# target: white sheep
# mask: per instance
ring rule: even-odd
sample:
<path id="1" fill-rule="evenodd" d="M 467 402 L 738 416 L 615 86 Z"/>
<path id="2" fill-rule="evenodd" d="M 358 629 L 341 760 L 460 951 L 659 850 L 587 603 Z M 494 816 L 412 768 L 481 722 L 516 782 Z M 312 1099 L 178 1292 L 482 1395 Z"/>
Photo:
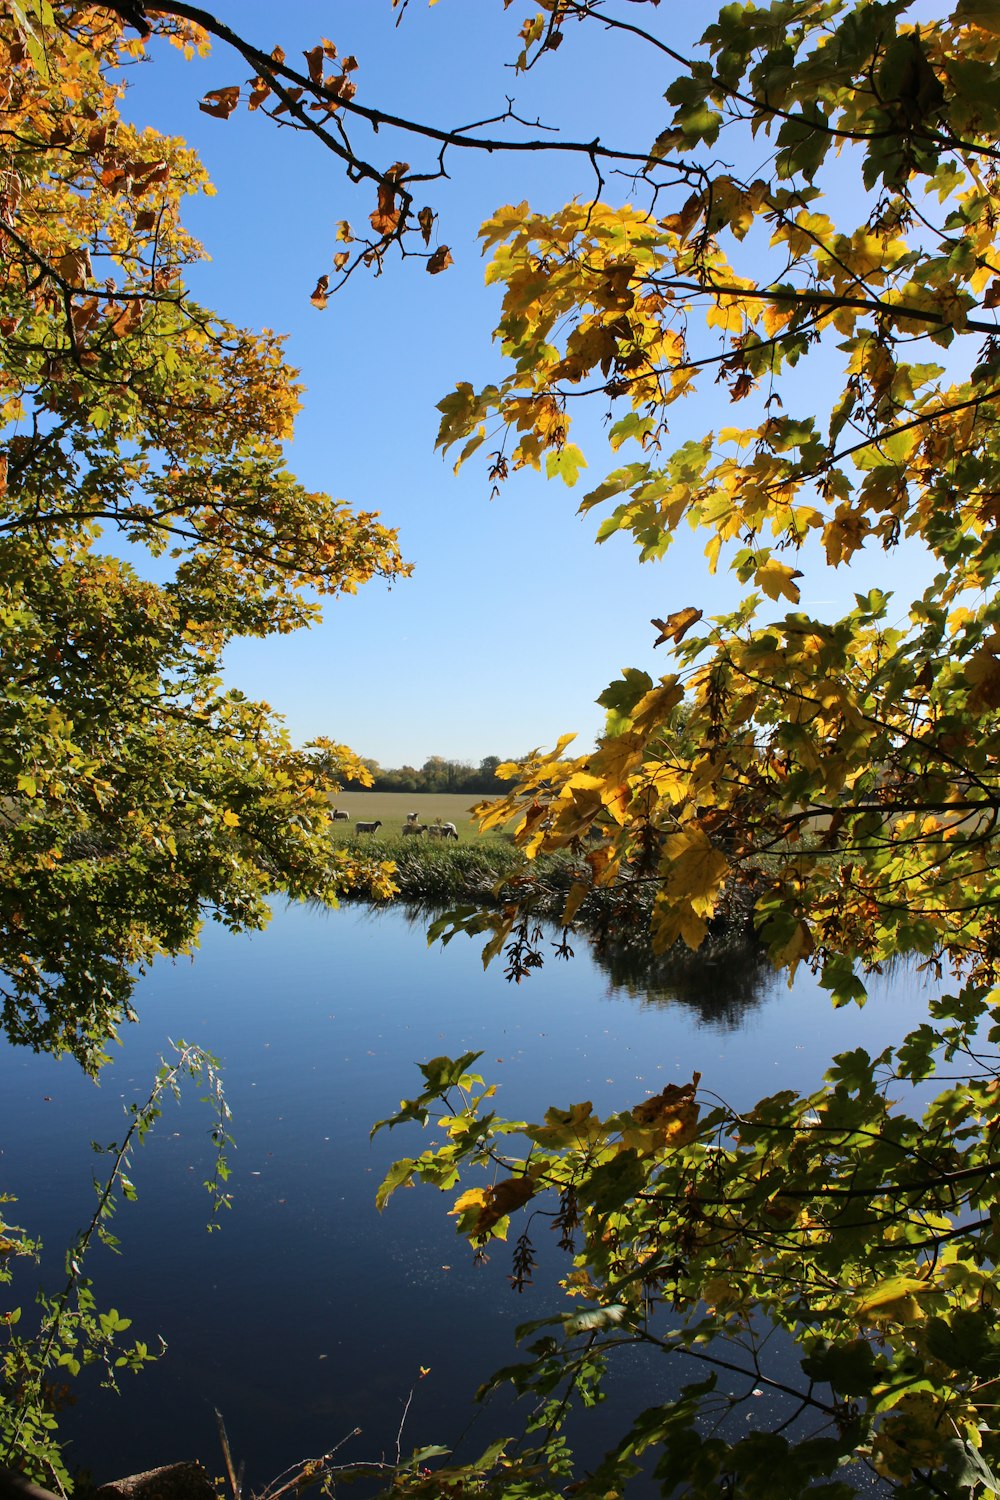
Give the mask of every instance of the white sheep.
<path id="1" fill-rule="evenodd" d="M 407 819 L 401 830 L 403 836 L 418 836 L 428 832 L 427 826 L 412 820 Z"/>
<path id="2" fill-rule="evenodd" d="M 332 813 L 332 821 L 349 821 L 349 814 L 347 810 L 334 809 Z"/>

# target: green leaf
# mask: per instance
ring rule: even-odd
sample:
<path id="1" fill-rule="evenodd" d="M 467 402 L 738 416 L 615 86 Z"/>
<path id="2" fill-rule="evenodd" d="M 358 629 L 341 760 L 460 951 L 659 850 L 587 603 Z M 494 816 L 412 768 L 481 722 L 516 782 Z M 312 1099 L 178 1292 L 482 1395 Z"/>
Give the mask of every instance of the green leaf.
<path id="1" fill-rule="evenodd" d="M 585 458 L 581 450 L 573 444 L 566 444 L 556 452 L 547 454 L 546 461 L 547 478 L 560 477 L 568 487 L 575 487 L 581 470 L 587 466 Z"/>

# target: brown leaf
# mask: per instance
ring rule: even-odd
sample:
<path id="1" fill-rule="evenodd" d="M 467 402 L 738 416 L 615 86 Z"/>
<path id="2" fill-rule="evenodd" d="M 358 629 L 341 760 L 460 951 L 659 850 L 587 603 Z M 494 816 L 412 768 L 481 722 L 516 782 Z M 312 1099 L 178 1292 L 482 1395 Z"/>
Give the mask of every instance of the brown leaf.
<path id="1" fill-rule="evenodd" d="M 342 61 L 342 69 L 345 74 L 355 71 L 359 66 L 357 58 L 353 55 L 347 55 Z"/>
<path id="2" fill-rule="evenodd" d="M 334 254 L 333 259 L 333 264 L 337 270 L 341 270 L 346 266 L 350 259 L 350 253 L 346 251 L 341 251 Z"/>
<path id="3" fill-rule="evenodd" d="M 122 337 L 129 333 L 141 321 L 143 314 L 143 305 L 140 299 L 135 298 L 129 300 L 119 312 L 111 327 L 112 334 L 116 337 Z"/>
<path id="4" fill-rule="evenodd" d="M 310 80 L 315 84 L 321 83 L 323 75 L 324 51 L 321 43 L 303 53 L 307 63 Z"/>
<path id="5" fill-rule="evenodd" d="M 132 184 L 133 192 L 139 196 L 153 186 L 165 182 L 169 176 L 169 168 L 167 162 L 159 161 L 142 165 L 134 171 Z"/>
<path id="6" fill-rule="evenodd" d="M 290 105 L 297 103 L 304 93 L 303 89 L 296 87 L 290 87 L 285 90 L 285 95 L 275 109 L 273 114 L 276 116 L 282 113 L 290 107 Z"/>
<path id="7" fill-rule="evenodd" d="M 240 94 L 239 86 L 231 86 L 225 88 L 208 91 L 199 104 L 199 109 L 203 112 L 217 118 L 228 119 L 238 106 Z"/>
<path id="8" fill-rule="evenodd" d="M 136 233 L 143 233 L 155 227 L 158 218 L 158 214 L 156 210 L 146 209 L 142 209 L 135 217 L 133 226 Z"/>
<path id="9" fill-rule="evenodd" d="M 311 303 L 322 311 L 327 306 L 329 287 L 329 276 L 325 274 L 319 277 L 315 288 L 310 298 Z"/>
<path id="10" fill-rule="evenodd" d="M 703 611 L 689 606 L 670 614 L 665 621 L 655 618 L 650 622 L 661 632 L 654 642 L 655 647 L 669 640 L 679 642 L 691 627 L 703 617 Z"/>
<path id="11" fill-rule="evenodd" d="M 503 1217 L 517 1210 L 533 1197 L 535 1192 L 535 1183 L 530 1177 L 523 1175 L 506 1179 L 486 1190 L 486 1199 L 476 1220 L 475 1231 L 477 1235 L 485 1234 Z"/>
<path id="12" fill-rule="evenodd" d="M 637 1125 L 644 1131 L 654 1131 L 660 1138 L 660 1145 L 680 1146 L 688 1143 L 694 1136 L 697 1130 L 699 1111 L 696 1095 L 701 1073 L 695 1072 L 690 1083 L 682 1085 L 668 1085 L 658 1094 L 634 1106 L 630 1112 Z M 627 1127 L 622 1133 L 627 1144 L 640 1144 L 639 1140 L 630 1143 Z"/>
<path id="13" fill-rule="evenodd" d="M 96 320 L 98 312 L 98 303 L 96 298 L 88 298 L 83 303 L 73 305 L 71 317 L 74 333 L 77 340 L 82 340 L 93 325 Z"/>
<path id="14" fill-rule="evenodd" d="M 417 218 L 425 245 L 429 244 L 435 215 L 433 211 L 430 207 L 424 207 L 419 212 Z"/>
<path id="15" fill-rule="evenodd" d="M 264 78 L 257 76 L 252 81 L 248 104 L 249 110 L 254 111 L 258 109 L 269 96 L 272 91 L 271 87 Z"/>
<path id="16" fill-rule="evenodd" d="M 378 233 L 384 235 L 391 234 L 397 227 L 401 213 L 396 206 L 396 190 L 391 182 L 383 181 L 378 186 L 378 206 L 369 217 L 373 229 Z"/>
<path id="17" fill-rule="evenodd" d="M 658 1094 L 644 1100 L 632 1108 L 631 1113 L 636 1120 L 643 1124 L 651 1124 L 668 1115 L 679 1107 L 684 1107 L 694 1099 L 701 1076 L 700 1072 L 694 1072 L 691 1082 L 681 1085 L 669 1084 Z"/>
<path id="18" fill-rule="evenodd" d="M 73 285 L 78 285 L 92 276 L 92 270 L 89 252 L 86 247 L 65 251 L 56 264 L 57 269 L 62 278 Z"/>
<path id="19" fill-rule="evenodd" d="M 702 194 L 694 193 L 687 200 L 678 214 L 669 215 L 661 221 L 663 228 L 677 233 L 682 241 L 686 239 L 691 229 L 701 214 L 704 206 Z"/>
<path id="20" fill-rule="evenodd" d="M 435 250 L 428 260 L 426 270 L 431 274 L 438 274 L 454 263 L 448 246 L 442 245 Z"/>
<path id="21" fill-rule="evenodd" d="M 331 96 L 326 101 L 324 106 L 328 112 L 336 111 L 341 101 L 350 101 L 356 93 L 356 85 L 345 75 L 334 78 L 330 78 L 325 81 L 324 87 L 326 95 Z"/>

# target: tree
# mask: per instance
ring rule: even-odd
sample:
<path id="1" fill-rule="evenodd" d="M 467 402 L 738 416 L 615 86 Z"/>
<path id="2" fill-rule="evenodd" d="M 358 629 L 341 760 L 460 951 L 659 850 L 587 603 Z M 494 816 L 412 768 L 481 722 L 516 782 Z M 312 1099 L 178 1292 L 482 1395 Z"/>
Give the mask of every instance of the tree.
<path id="1" fill-rule="evenodd" d="M 583 840 L 593 882 L 654 882 L 654 944 L 701 944 L 722 895 L 736 883 L 751 891 L 761 938 L 779 968 L 815 965 L 836 1003 L 863 1000 L 865 971 L 904 958 L 946 975 L 950 989 L 915 1032 L 875 1060 L 858 1051 L 835 1060 L 825 1087 L 806 1099 L 782 1092 L 745 1114 L 706 1104 L 697 1079 L 601 1121 L 582 1103 L 527 1126 L 482 1116 L 472 1057 L 424 1065 L 426 1089 L 392 1123 L 452 1113 L 446 1144 L 397 1164 L 381 1195 L 416 1175 L 450 1189 L 469 1165 L 491 1174 L 454 1204 L 460 1227 L 479 1248 L 505 1233 L 513 1217 L 550 1212 L 575 1260 L 566 1285 L 577 1301 L 503 1378 L 543 1399 L 535 1446 L 466 1471 L 409 1480 L 412 1493 L 462 1485 L 497 1494 L 618 1494 L 645 1455 L 665 1494 L 787 1496 L 857 1460 L 913 1495 L 994 1493 L 1000 1441 L 990 1427 L 1000 1352 L 996 1313 L 995 1131 L 1000 1090 L 997 961 L 1000 657 L 996 568 L 1000 266 L 995 206 L 1000 15 L 993 0 L 962 0 L 948 17 L 930 18 L 905 1 L 780 0 L 767 10 L 728 4 L 690 57 L 678 52 L 655 8 L 590 0 L 542 0 L 520 29 L 515 67 L 532 70 L 590 25 L 625 33 L 675 70 L 660 135 L 622 148 L 527 133 L 514 114 L 457 132 L 404 118 L 355 98 L 354 62 L 320 40 L 300 66 L 241 37 L 210 14 L 176 0 L 145 16 L 142 5 L 112 7 L 126 21 L 157 34 L 199 25 L 240 55 L 253 76 L 210 92 L 202 107 L 223 119 L 245 104 L 321 139 L 365 191 L 370 233 L 342 221 L 331 274 L 318 276 L 315 305 L 364 267 L 383 270 L 395 249 L 447 270 L 448 245 L 431 246 L 436 212 L 414 196 L 470 152 L 540 152 L 594 169 L 594 192 L 546 215 L 506 205 L 483 226 L 489 278 L 504 294 L 498 334 L 508 373 L 482 391 L 465 381 L 441 401 L 441 445 L 464 462 L 491 443 L 490 484 L 527 465 L 576 486 L 586 458 L 571 436 L 575 402 L 612 410 L 609 444 L 626 459 L 583 496 L 582 510 L 607 510 L 598 535 L 631 534 L 643 559 L 664 555 L 682 521 L 703 533 L 710 566 L 726 561 L 743 591 L 740 607 L 710 622 L 688 601 L 652 623 L 670 661 L 660 681 L 630 670 L 603 693 L 609 728 L 593 754 L 568 756 L 568 741 L 506 769 L 512 789 L 484 818 L 512 822 L 528 856 Z M 615 1348 L 638 1342 L 708 1367 L 709 1376 L 637 1418 L 595 1475 L 576 1476 L 559 1430 L 571 1395 L 590 1401 Z M 800 610 L 799 580 L 814 568 L 919 545 L 935 567 L 934 583 L 905 609 L 876 589 L 832 623 Z M 667 409 L 708 381 L 745 412 L 741 421 L 669 450 Z M 733 1412 L 759 1382 L 789 1398 L 778 1431 L 706 1426 Z M 430 165 L 372 160 L 353 144 L 358 125 L 378 126 L 377 142 L 431 143 Z M 522 912 L 457 919 L 452 930 L 490 930 L 487 954 L 531 937 Z M 769 1373 L 762 1332 L 777 1326 L 799 1344 L 796 1379 Z M 607 201 L 610 170 L 631 176 L 625 207 Z M 61 8 L 50 26 L 37 14 L 35 45 L 71 25 Z M 530 1273 L 528 1227 L 516 1242 L 514 1278 Z M 841 375 L 819 418 L 814 408 L 834 364 Z M 814 1491 L 832 1497 L 854 1492 L 849 1476 Z M 928 1081 L 943 1066 L 949 1087 L 935 1097 Z"/>
<path id="2" fill-rule="evenodd" d="M 3 75 L 0 312 L 0 671 L 1 945 L 3 1025 L 10 1040 L 74 1053 L 91 1069 L 128 1007 L 136 972 L 156 954 L 190 948 L 207 912 L 235 928 L 262 924 L 270 890 L 333 899 L 357 874 L 351 862 L 327 847 L 327 792 L 342 775 L 366 775 L 342 746 L 297 752 L 268 710 L 221 685 L 219 655 L 232 636 L 293 630 L 316 616 L 314 594 L 331 595 L 402 571 L 392 531 L 295 481 L 281 456 L 300 398 L 277 337 L 239 329 L 195 304 L 184 291 L 184 270 L 201 253 L 179 218 L 184 196 L 211 189 L 197 158 L 182 142 L 132 128 L 118 115 L 121 69 L 144 45 L 105 10 L 14 6 L 0 17 L 0 71 Z M 115 542 L 144 546 L 161 582 L 140 575 Z M 197 29 L 166 18 L 158 29 L 179 47 L 200 45 Z"/>

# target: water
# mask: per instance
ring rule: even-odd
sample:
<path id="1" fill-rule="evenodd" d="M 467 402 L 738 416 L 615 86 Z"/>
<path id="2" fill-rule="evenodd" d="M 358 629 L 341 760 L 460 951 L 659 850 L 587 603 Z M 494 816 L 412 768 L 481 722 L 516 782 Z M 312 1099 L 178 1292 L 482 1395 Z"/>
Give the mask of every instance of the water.
<path id="1" fill-rule="evenodd" d="M 494 1368 L 511 1360 L 513 1327 L 558 1306 L 559 1259 L 544 1245 L 536 1283 L 520 1296 L 511 1292 L 503 1249 L 478 1269 L 446 1214 L 451 1200 L 426 1188 L 399 1192 L 380 1217 L 373 1207 L 374 1192 L 390 1160 L 419 1152 L 428 1141 L 416 1126 L 368 1137 L 371 1124 L 421 1088 L 416 1061 L 482 1049 L 481 1072 L 499 1085 L 498 1109 L 510 1117 L 539 1119 L 547 1106 L 590 1098 L 600 1113 L 621 1109 L 698 1070 L 706 1087 L 740 1107 L 779 1087 L 810 1088 L 835 1052 L 861 1045 L 874 1052 L 899 1036 L 927 1005 L 918 981 L 899 977 L 864 1008 L 835 1012 L 807 973 L 791 989 L 770 974 L 687 976 L 680 990 L 609 975 L 583 947 L 569 964 L 553 959 L 520 987 L 507 984 L 498 965 L 483 973 L 478 944 L 463 939 L 428 950 L 422 925 L 398 909 L 321 911 L 297 905 L 278 911 L 267 933 L 241 938 L 211 927 L 195 960 L 159 965 L 138 987 L 140 1017 L 95 1087 L 71 1064 L 5 1049 L 0 1055 L 0 1188 L 18 1196 L 14 1219 L 44 1237 L 48 1284 L 58 1286 L 62 1249 L 93 1212 L 92 1174 L 101 1167 L 89 1143 L 121 1139 L 124 1105 L 143 1098 L 169 1037 L 198 1042 L 222 1058 L 237 1145 L 232 1155 L 234 1204 L 219 1233 L 206 1234 L 210 1114 L 189 1089 L 181 1106 L 170 1105 L 133 1164 L 139 1202 L 122 1208 L 114 1223 L 122 1254 L 98 1250 L 89 1266 L 100 1300 L 132 1316 L 137 1337 L 167 1339 L 167 1356 L 140 1376 L 125 1375 L 120 1398 L 81 1381 L 81 1400 L 60 1419 L 72 1442 L 69 1458 L 102 1480 L 191 1456 L 221 1470 L 213 1409 L 222 1409 L 234 1454 L 258 1489 L 293 1461 L 327 1450 L 358 1426 L 363 1432 L 342 1449 L 343 1458 L 394 1457 L 400 1420 L 412 1390 L 401 1447 L 466 1438 L 465 1457 L 510 1426 L 503 1408 L 474 1408 L 470 1395 Z M 668 1379 L 660 1364 L 632 1369 L 645 1406 Z M 27 1266 L 0 1298 L 28 1299 L 35 1272 Z"/>

